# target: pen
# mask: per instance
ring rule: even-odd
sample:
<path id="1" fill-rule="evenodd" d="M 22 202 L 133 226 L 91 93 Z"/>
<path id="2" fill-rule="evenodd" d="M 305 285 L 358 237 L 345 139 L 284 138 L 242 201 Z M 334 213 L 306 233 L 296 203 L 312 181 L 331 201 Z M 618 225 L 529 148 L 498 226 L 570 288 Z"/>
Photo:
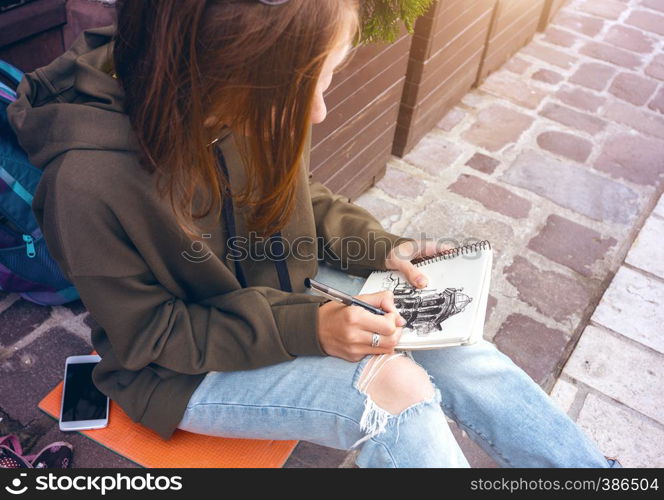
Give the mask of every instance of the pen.
<path id="1" fill-rule="evenodd" d="M 357 305 L 375 314 L 381 315 L 385 315 L 385 311 L 353 297 L 343 292 L 309 278 L 305 278 L 304 283 L 306 287 L 310 288 L 315 292 L 321 295 L 342 303 L 346 305 Z"/>

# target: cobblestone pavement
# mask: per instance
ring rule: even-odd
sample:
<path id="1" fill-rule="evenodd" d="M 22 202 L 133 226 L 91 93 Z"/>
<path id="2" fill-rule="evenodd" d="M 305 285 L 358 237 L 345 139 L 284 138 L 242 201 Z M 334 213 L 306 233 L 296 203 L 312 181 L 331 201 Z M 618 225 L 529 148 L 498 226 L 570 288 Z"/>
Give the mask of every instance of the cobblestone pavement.
<path id="1" fill-rule="evenodd" d="M 618 456 L 625 466 L 664 466 L 664 405 L 660 388 L 664 379 L 664 250 L 664 201 L 657 203 L 664 186 L 664 0 L 573 0 L 558 14 L 552 25 L 457 105 L 405 158 L 391 158 L 385 177 L 356 201 L 378 216 L 390 231 L 414 237 L 490 239 L 496 252 L 485 334 L 540 384 L 598 442 L 605 455 Z M 75 445 L 74 467 L 133 467 L 137 466 L 77 433 L 61 434 L 55 421 L 37 409 L 37 402 L 61 380 L 64 360 L 68 355 L 90 352 L 90 318 L 81 302 L 46 309 L 0 291 L 0 435 L 17 431 L 27 452 L 33 452 L 49 442 L 64 439 Z M 286 465 L 290 467 L 319 466 L 352 466 L 353 454 L 301 442 Z M 472 466 L 496 466 L 466 435 L 451 425 Z"/>
<path id="2" fill-rule="evenodd" d="M 496 250 L 486 335 L 549 392 L 597 441 L 605 455 L 618 456 L 627 467 L 664 466 L 664 397 L 659 389 L 664 382 L 664 200 L 652 213 L 664 186 L 664 0 L 579 0 L 568 3 L 549 28 L 459 103 L 404 159 L 392 158 L 385 177 L 356 201 L 377 215 L 391 231 L 415 237 L 423 233 L 432 238 L 489 239 Z M 460 439 L 474 466 L 490 464 L 490 460 L 464 435 Z"/>
<path id="3" fill-rule="evenodd" d="M 552 394 L 560 404 L 596 441 L 607 456 L 618 456 L 625 467 L 664 467 L 664 396 L 660 388 L 664 385 L 664 229 L 664 197 L 662 197 L 654 212 L 646 221 L 638 237 L 599 303 L 554 388 Z"/>

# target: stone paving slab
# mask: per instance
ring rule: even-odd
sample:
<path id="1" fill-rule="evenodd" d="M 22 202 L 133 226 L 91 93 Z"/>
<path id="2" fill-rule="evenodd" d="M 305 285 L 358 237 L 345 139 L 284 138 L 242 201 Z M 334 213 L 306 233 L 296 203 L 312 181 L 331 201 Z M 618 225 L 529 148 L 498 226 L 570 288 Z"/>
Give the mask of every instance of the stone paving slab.
<path id="1" fill-rule="evenodd" d="M 657 397 L 657 392 L 664 384 L 664 365 L 660 354 L 623 336 L 595 326 L 590 325 L 585 330 L 572 355 L 565 366 L 563 373 L 569 377 L 577 380 L 639 412 L 664 425 L 664 407 L 661 400 L 661 394 Z"/>
<path id="2" fill-rule="evenodd" d="M 576 386 L 562 378 L 559 378 L 553 388 L 550 394 L 553 399 L 555 400 L 559 407 L 567 413 L 569 413 L 576 398 L 578 393 L 578 390 Z"/>
<path id="3" fill-rule="evenodd" d="M 664 282 L 624 266 L 617 273 L 592 317 L 592 321 L 637 341 L 659 352 L 664 353 Z M 663 231 L 660 235 L 660 242 L 664 236 Z"/>
<path id="4" fill-rule="evenodd" d="M 654 208 L 653 214 L 657 215 L 660 217 L 664 217 L 664 197 L 661 197 L 659 201 L 655 209 Z"/>
<path id="5" fill-rule="evenodd" d="M 501 326 L 493 340 L 500 350 L 506 354 L 532 378 L 542 386 L 549 387 L 554 383 L 557 373 L 558 364 L 570 340 L 569 334 L 562 330 L 550 328 L 526 315 L 516 313 L 508 316 Z"/>
<path id="6" fill-rule="evenodd" d="M 579 425 L 592 437 L 606 456 L 618 457 L 623 467 L 664 467 L 664 428 L 646 419 L 638 413 L 624 406 L 597 396 L 589 393 L 578 420 Z"/>
<path id="7" fill-rule="evenodd" d="M 654 217 L 650 217 L 646 222 L 626 259 L 626 263 L 641 269 L 658 277 L 664 279 L 664 246 L 662 238 L 664 234 L 664 218 Z"/>
<path id="8" fill-rule="evenodd" d="M 344 450 L 340 450 L 317 445 L 304 441 L 300 441 L 286 463 L 284 467 L 299 468 L 336 468 L 341 467 L 346 459 L 348 452 Z"/>
<path id="9" fill-rule="evenodd" d="M 591 172 L 588 169 L 565 160 L 559 160 L 548 155 L 525 149 L 511 166 L 500 178 L 501 181 L 530 190 L 560 205 L 597 221 L 609 221 L 619 223 L 630 223 L 644 210 L 644 201 L 635 191 L 624 185 Z M 572 144 L 569 138 L 574 136 L 553 132 L 545 132 L 537 137 L 538 144 L 558 150 L 559 154 L 570 156 L 579 156 L 578 149 L 587 148 L 588 143 Z M 588 153 L 585 149 L 582 156 L 588 158 Z"/>

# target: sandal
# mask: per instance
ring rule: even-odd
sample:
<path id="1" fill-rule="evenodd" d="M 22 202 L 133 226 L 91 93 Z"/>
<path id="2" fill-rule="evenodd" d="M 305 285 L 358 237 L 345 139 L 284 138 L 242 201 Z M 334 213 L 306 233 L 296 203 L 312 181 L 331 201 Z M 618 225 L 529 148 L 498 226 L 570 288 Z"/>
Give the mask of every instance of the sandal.
<path id="1" fill-rule="evenodd" d="M 37 453 L 23 456 L 20 442 L 17 436 L 11 434 L 0 438 L 0 468 L 70 468 L 73 455 L 73 446 L 69 443 L 62 441 L 52 443 L 44 447 Z"/>
<path id="2" fill-rule="evenodd" d="M 73 457 L 73 446 L 69 443 L 62 441 L 58 441 L 50 444 L 41 449 L 38 453 L 24 456 L 26 460 L 28 460 L 33 468 L 69 468 Z"/>
<path id="3" fill-rule="evenodd" d="M 22 450 L 18 437 L 12 434 L 0 438 L 0 468 L 31 468 L 30 464 L 21 456 Z"/>

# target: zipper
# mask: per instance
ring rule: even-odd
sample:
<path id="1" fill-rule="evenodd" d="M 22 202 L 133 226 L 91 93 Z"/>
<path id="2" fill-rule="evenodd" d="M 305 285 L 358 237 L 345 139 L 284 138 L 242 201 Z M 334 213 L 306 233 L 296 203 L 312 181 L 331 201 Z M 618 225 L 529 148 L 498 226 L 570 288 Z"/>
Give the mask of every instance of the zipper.
<path id="1" fill-rule="evenodd" d="M 26 242 L 26 252 L 28 257 L 33 259 L 36 255 L 36 253 L 34 245 L 34 241 L 31 235 L 27 234 L 23 234 L 22 236 L 24 241 Z"/>

